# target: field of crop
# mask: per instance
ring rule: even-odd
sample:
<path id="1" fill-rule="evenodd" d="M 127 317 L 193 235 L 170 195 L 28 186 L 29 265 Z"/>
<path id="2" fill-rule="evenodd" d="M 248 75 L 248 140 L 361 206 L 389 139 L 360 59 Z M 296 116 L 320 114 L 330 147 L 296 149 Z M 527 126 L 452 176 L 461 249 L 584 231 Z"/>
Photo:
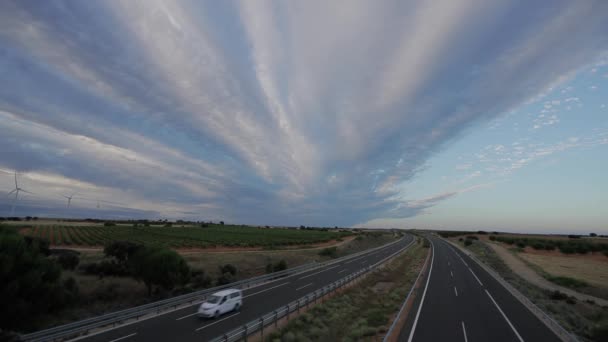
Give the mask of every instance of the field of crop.
<path id="1" fill-rule="evenodd" d="M 337 232 L 317 230 L 279 229 L 270 229 L 234 226 L 192 227 L 149 227 L 115 226 L 106 227 L 100 226 L 36 226 L 34 227 L 20 229 L 21 233 L 30 236 L 47 239 L 54 245 L 102 246 L 111 241 L 130 241 L 147 245 L 156 245 L 174 248 L 203 248 L 219 246 L 238 247 L 304 245 L 324 242 L 351 235 L 347 232 Z"/>

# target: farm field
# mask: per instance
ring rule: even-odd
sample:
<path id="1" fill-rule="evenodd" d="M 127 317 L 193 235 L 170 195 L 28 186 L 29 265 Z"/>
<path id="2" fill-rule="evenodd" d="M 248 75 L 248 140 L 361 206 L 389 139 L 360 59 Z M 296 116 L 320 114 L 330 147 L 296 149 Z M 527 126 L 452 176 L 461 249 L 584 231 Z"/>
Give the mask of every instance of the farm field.
<path id="1" fill-rule="evenodd" d="M 351 232 L 340 232 L 316 230 L 281 229 L 271 229 L 235 226 L 187 227 L 146 227 L 124 226 L 57 226 L 37 226 L 20 228 L 21 234 L 49 240 L 53 246 L 102 246 L 111 241 L 129 241 L 146 245 L 162 246 L 173 248 L 207 248 L 219 246 L 236 247 L 269 247 L 312 244 L 321 243 L 349 236 Z"/>
<path id="2" fill-rule="evenodd" d="M 524 252 L 517 254 L 523 259 L 534 265 L 538 266 L 544 271 L 553 276 L 569 277 L 584 281 L 592 285 L 603 288 L 608 290 L 608 258 L 601 256 L 594 257 L 588 256 L 561 256 L 545 253 L 544 254 Z"/>

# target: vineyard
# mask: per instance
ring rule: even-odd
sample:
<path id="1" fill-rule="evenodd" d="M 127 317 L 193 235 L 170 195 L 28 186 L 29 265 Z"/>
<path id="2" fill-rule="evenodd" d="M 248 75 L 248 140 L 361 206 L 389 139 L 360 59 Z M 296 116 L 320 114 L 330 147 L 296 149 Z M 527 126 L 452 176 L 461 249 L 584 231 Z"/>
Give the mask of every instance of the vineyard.
<path id="1" fill-rule="evenodd" d="M 315 230 L 275 229 L 229 226 L 203 228 L 195 227 L 183 228 L 114 226 L 110 227 L 98 226 L 39 226 L 20 230 L 23 234 L 49 240 L 54 245 L 102 246 L 109 242 L 119 240 L 151 245 L 163 246 L 175 248 L 203 248 L 219 246 L 238 247 L 304 245 L 325 242 L 349 235 L 351 233 Z"/>

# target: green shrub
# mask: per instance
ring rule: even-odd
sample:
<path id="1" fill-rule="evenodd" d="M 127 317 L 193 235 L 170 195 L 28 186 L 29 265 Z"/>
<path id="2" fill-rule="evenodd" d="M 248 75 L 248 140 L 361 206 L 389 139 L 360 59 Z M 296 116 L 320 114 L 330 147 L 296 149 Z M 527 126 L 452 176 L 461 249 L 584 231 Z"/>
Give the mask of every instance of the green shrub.
<path id="1" fill-rule="evenodd" d="M 464 244 L 466 246 L 470 246 L 472 244 L 472 240 L 468 239 L 465 239 Z"/>
<path id="2" fill-rule="evenodd" d="M 547 276 L 546 278 L 550 281 L 557 284 L 565 287 L 576 288 L 586 287 L 590 285 L 587 282 L 573 278 L 568 277 L 564 276 Z"/>
<path id="3" fill-rule="evenodd" d="M 495 241 L 496 240 L 496 236 L 492 235 L 490 237 L 489 235 L 489 239 L 492 241 Z"/>
<path id="4" fill-rule="evenodd" d="M 57 259 L 57 261 L 61 266 L 64 269 L 69 270 L 73 270 L 76 268 L 80 261 L 78 254 L 74 253 L 61 253 Z"/>
<path id="5" fill-rule="evenodd" d="M 608 323 L 601 323 L 603 324 L 599 324 L 593 329 L 592 333 L 592 336 L 594 341 L 608 341 Z"/>
<path id="6" fill-rule="evenodd" d="M 130 258 L 129 263 L 132 274 L 135 278 L 144 282 L 148 290 L 148 294 L 151 295 L 153 286 L 158 286 L 166 290 L 171 290 L 177 285 L 183 285 L 189 281 L 190 275 L 190 270 L 188 265 L 181 255 L 174 251 L 169 249 L 158 247 L 142 247 Z"/>
<path id="7" fill-rule="evenodd" d="M 220 273 L 223 274 L 228 273 L 232 275 L 233 276 L 235 276 L 237 272 L 237 268 L 234 265 L 230 264 L 225 264 L 227 265 L 220 266 Z"/>
<path id="8" fill-rule="evenodd" d="M 337 247 L 333 246 L 335 247 L 330 247 L 322 249 L 318 254 L 321 256 L 327 256 L 331 258 L 337 258 Z"/>

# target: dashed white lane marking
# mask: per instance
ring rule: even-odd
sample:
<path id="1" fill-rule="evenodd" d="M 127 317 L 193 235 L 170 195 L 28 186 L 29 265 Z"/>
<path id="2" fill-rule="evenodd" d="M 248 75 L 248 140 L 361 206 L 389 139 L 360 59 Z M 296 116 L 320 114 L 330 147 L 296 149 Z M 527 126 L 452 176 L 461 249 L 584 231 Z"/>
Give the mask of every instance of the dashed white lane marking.
<path id="1" fill-rule="evenodd" d="M 258 294 L 261 293 L 265 292 L 278 287 L 283 286 L 287 284 L 289 284 L 289 282 L 285 282 L 287 283 L 280 284 L 273 287 L 256 292 L 243 297 L 244 298 L 250 297 Z"/>
<path id="2" fill-rule="evenodd" d="M 456 296 L 458 296 L 457 288 L 455 287 L 454 286 L 454 291 Z"/>
<path id="3" fill-rule="evenodd" d="M 313 284 L 314 283 L 311 283 L 307 284 L 298 288 L 296 288 L 296 292 L 297 291 L 304 288 L 309 286 Z"/>
<path id="4" fill-rule="evenodd" d="M 114 342 L 118 341 L 131 337 L 135 335 L 137 335 L 137 333 L 133 333 L 133 334 L 128 335 L 112 340 L 108 342 Z"/>
<path id="5" fill-rule="evenodd" d="M 506 315 L 502 310 L 494 299 L 491 295 L 487 289 L 485 291 L 497 308 L 509 325 L 512 329 L 514 333 L 515 333 L 519 340 L 519 341 L 524 342 L 523 338 L 521 337 L 516 329 Z"/>
<path id="6" fill-rule="evenodd" d="M 348 269 L 344 268 L 346 269 L 343 269 L 337 273 L 339 274 L 346 271 Z"/>
<path id="7" fill-rule="evenodd" d="M 451 276 L 453 279 L 453 273 L 454 272 L 450 271 Z"/>
<path id="8" fill-rule="evenodd" d="M 464 341 L 467 342 L 468 342 L 465 326 L 464 322 L 462 321 L 461 321 L 464 337 Z"/>
<path id="9" fill-rule="evenodd" d="M 307 278 L 312 276 L 329 270 L 338 267 L 342 266 L 340 265 L 335 265 L 337 266 L 330 267 L 325 269 L 308 275 L 303 277 L 299 278 L 299 280 Z"/>
<path id="10" fill-rule="evenodd" d="M 241 313 L 239 312 L 232 314 L 224 318 L 217 320 L 214 322 L 201 327 L 196 329 L 195 331 L 199 331 L 203 329 L 216 324 L 225 320 L 233 317 Z"/>
<path id="11" fill-rule="evenodd" d="M 176 321 L 182 320 L 182 319 L 193 316 L 197 314 L 197 312 L 184 316 L 181 317 L 176 319 Z"/>

